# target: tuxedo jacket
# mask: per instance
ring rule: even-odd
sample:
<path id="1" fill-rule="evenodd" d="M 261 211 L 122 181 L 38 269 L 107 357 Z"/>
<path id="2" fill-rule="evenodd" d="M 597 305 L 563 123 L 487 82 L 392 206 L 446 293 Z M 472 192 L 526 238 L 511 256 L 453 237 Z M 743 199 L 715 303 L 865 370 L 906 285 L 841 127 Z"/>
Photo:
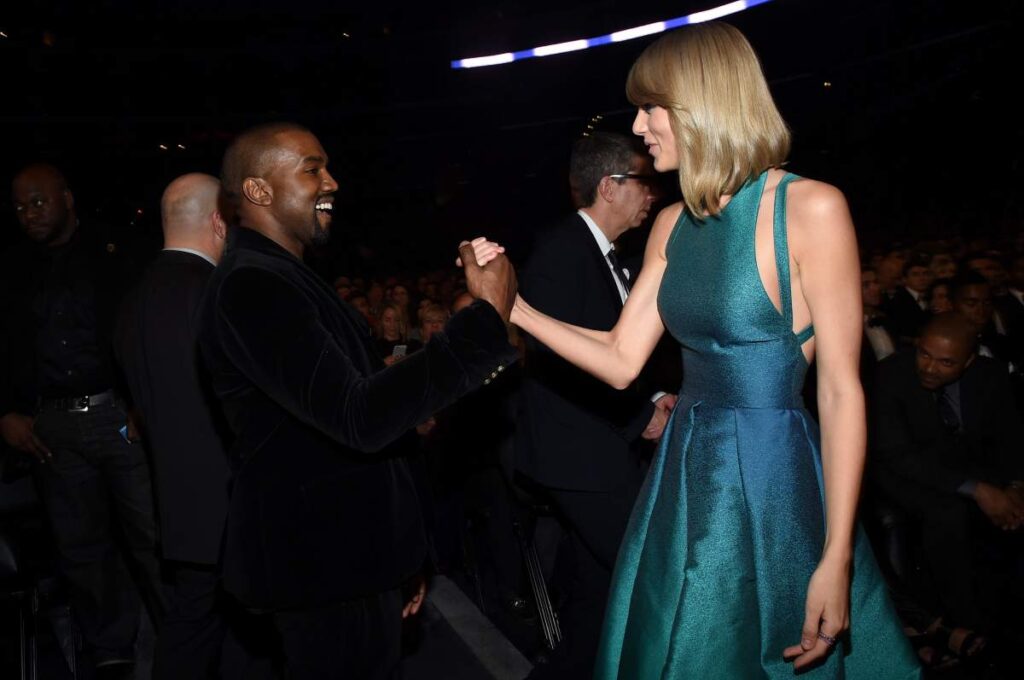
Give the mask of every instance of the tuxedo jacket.
<path id="1" fill-rule="evenodd" d="M 611 490 L 640 475 L 640 469 L 630 448 L 649 422 L 655 407 L 636 385 L 620 392 L 565 361 L 533 337 L 526 336 L 527 348 L 516 438 L 517 468 L 535 481 L 553 488 L 594 491 Z M 540 238 L 520 277 L 520 290 L 525 300 L 541 312 L 574 325 L 606 331 L 615 325 L 623 306 L 609 266 L 582 217 L 577 214 Z"/>
<path id="2" fill-rule="evenodd" d="M 424 564 L 426 545 L 417 489 L 404 458 L 416 446 L 412 428 L 462 395 L 496 377 L 516 357 L 503 321 L 490 304 L 479 300 L 452 317 L 443 333 L 435 334 L 423 350 L 386 369 L 374 353 L 365 319 L 304 263 L 256 231 L 240 229 L 233 233 L 231 246 L 209 282 L 201 309 L 198 340 L 234 439 L 229 455 L 234 469 L 223 556 L 224 587 L 249 606 L 264 608 L 303 607 L 366 596 L 398 587 Z"/>
<path id="3" fill-rule="evenodd" d="M 162 251 L 144 273 L 137 287 L 126 296 L 114 333 L 114 348 L 138 412 L 142 417 L 144 438 L 151 455 L 162 555 L 166 559 L 216 565 L 227 511 L 229 467 L 223 442 L 223 424 L 219 430 L 214 416 L 219 410 L 199 365 L 195 318 L 203 292 L 215 266 L 195 254 L 177 251 Z"/>
<path id="4" fill-rule="evenodd" d="M 1019 415 L 1014 408 L 1005 363 L 978 356 L 960 378 L 961 434 L 950 433 L 941 420 L 936 394 L 920 386 L 915 367 L 915 351 L 904 351 L 891 356 L 879 364 L 871 402 L 871 467 L 874 474 L 893 476 L 942 492 L 954 493 L 963 482 L 969 479 L 1000 484 L 1016 479 L 1024 479 L 1024 452 L 1021 448 L 1022 429 Z"/>

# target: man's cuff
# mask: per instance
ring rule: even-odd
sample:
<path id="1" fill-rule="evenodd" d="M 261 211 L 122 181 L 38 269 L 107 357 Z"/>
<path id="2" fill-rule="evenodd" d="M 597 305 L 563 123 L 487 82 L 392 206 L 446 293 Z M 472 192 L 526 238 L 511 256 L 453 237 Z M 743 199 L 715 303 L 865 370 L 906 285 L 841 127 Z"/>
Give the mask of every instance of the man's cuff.
<path id="1" fill-rule="evenodd" d="M 649 400 L 653 403 L 657 403 L 660 399 L 669 393 L 662 391 L 657 391 Z"/>
<path id="2" fill-rule="evenodd" d="M 471 305 L 454 315 L 449 321 L 445 332 L 449 346 L 463 365 L 472 383 L 479 384 L 488 384 L 502 373 L 506 367 L 517 359 L 516 349 L 508 341 L 508 332 L 504 321 L 491 304 L 482 300 L 476 300 Z"/>

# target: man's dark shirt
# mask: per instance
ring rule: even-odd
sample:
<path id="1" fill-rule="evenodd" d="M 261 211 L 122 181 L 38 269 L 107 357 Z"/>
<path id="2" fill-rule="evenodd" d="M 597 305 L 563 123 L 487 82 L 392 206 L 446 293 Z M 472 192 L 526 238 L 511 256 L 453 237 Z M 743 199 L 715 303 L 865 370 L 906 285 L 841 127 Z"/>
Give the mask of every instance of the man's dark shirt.
<path id="1" fill-rule="evenodd" d="M 26 240 L 12 247 L 0 257 L 0 333 L 4 336 L 0 351 L 0 414 L 11 412 L 34 414 L 38 398 L 79 396 L 98 393 L 115 386 L 116 379 L 110 340 L 113 320 L 122 292 L 130 286 L 129 268 L 115 246 L 106 242 L 103 232 L 83 227 L 78 229 L 69 243 L 52 249 Z"/>

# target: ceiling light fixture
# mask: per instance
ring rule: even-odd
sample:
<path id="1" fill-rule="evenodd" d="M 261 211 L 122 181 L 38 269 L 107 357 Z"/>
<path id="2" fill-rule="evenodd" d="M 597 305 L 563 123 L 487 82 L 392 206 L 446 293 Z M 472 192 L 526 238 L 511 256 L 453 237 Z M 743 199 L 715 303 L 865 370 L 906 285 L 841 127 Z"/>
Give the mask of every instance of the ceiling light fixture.
<path id="1" fill-rule="evenodd" d="M 666 31 L 688 24 L 694 24 L 712 20 L 733 14 L 773 0 L 736 0 L 711 9 L 693 13 L 685 16 L 627 29 L 598 37 L 574 40 L 513 52 L 454 60 L 450 63 L 452 69 L 463 69 L 497 65 L 537 57 L 542 57 L 582 50 L 592 47 L 625 41 Z"/>

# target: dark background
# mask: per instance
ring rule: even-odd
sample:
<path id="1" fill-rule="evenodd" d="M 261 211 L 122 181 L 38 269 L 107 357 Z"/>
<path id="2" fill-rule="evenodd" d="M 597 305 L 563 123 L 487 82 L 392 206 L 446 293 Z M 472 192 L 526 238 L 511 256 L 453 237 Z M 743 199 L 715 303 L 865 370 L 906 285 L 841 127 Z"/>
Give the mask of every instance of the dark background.
<path id="1" fill-rule="evenodd" d="M 538 229 L 570 208 L 565 176 L 569 146 L 596 114 L 603 115 L 598 128 L 628 132 L 634 113 L 622 93 L 629 65 L 654 36 L 569 54 L 473 70 L 452 71 L 449 61 L 603 34 L 716 6 L 723 0 L 544 2 L 353 3 L 189 0 L 146 4 L 111 2 L 41 2 L 0 9 L 0 127 L 0 241 L 15 235 L 8 190 L 11 176 L 23 162 L 46 158 L 66 171 L 83 215 L 96 215 L 132 236 L 159 239 L 158 200 L 165 183 L 183 171 L 217 172 L 222 151 L 234 133 L 256 122 L 285 119 L 306 123 L 322 140 L 340 186 L 329 256 L 334 274 L 370 266 L 379 272 L 447 263 L 458 239 L 483 233 L 507 243 L 514 258 L 522 258 Z M 863 241 L 1013 233 L 1021 228 L 1024 124 L 1019 106 L 1022 40 L 1015 2 L 778 0 L 726 18 L 745 32 L 758 51 L 779 106 L 795 134 L 790 170 L 837 184 L 849 199 Z"/>

